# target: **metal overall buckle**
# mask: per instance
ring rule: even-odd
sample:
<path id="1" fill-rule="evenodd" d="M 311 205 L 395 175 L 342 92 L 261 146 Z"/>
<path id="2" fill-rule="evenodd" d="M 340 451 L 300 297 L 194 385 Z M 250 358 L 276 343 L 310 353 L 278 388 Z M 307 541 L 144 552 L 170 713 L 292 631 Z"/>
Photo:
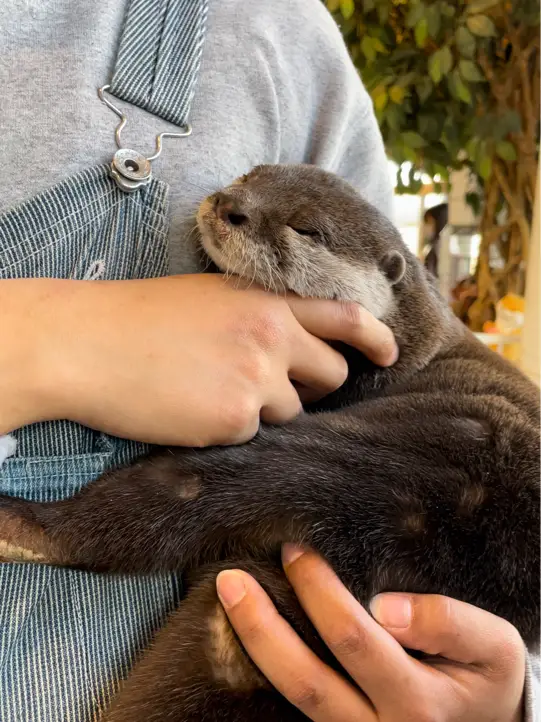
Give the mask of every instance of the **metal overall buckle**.
<path id="1" fill-rule="evenodd" d="M 134 150 L 122 147 L 121 138 L 121 132 L 127 122 L 127 116 L 105 96 L 105 91 L 109 91 L 110 85 L 106 85 L 98 89 L 98 95 L 101 101 L 108 107 L 121 119 L 115 130 L 115 141 L 118 148 L 109 167 L 109 173 L 120 189 L 126 192 L 133 192 L 148 184 L 152 178 L 151 162 L 159 156 L 162 150 L 162 138 L 167 137 L 188 137 L 193 130 L 189 124 L 184 125 L 180 133 L 164 132 L 157 135 L 155 152 L 151 157 L 146 157 Z"/>

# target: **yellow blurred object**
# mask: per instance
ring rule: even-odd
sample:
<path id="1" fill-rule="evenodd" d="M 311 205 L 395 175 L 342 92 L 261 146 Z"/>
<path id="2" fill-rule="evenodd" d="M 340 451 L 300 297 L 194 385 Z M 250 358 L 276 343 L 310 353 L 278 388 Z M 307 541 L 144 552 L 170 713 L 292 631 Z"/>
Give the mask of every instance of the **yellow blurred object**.
<path id="1" fill-rule="evenodd" d="M 496 305 L 496 323 L 502 333 L 511 333 L 517 329 L 521 329 L 524 323 L 524 318 L 525 302 L 524 297 L 510 293 L 503 297 Z"/>
<path id="2" fill-rule="evenodd" d="M 496 305 L 496 318 L 494 322 L 486 322 L 483 326 L 483 332 L 490 334 L 499 334 L 507 336 L 520 336 L 524 323 L 525 302 L 524 297 L 510 293 L 503 297 Z M 516 342 L 509 342 L 504 344 L 503 351 L 503 356 L 514 363 L 520 360 L 521 345 L 519 337 Z M 498 345 L 489 344 L 489 348 L 498 352 Z"/>
<path id="3" fill-rule="evenodd" d="M 388 92 L 389 96 L 393 102 L 393 103 L 398 104 L 402 104 L 403 100 L 404 100 L 406 91 L 403 87 L 397 85 L 393 85 Z"/>
<path id="4" fill-rule="evenodd" d="M 495 323 L 490 321 L 488 321 L 483 324 L 483 328 L 482 329 L 483 333 L 498 333 L 497 327 Z"/>

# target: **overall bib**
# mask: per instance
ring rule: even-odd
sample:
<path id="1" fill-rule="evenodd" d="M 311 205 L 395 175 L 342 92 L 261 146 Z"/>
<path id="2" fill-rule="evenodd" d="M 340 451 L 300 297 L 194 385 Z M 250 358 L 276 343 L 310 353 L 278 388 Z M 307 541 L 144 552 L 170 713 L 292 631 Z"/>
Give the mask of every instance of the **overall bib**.
<path id="1" fill-rule="evenodd" d="M 178 603 L 182 590 L 180 579 L 171 575 L 142 577 L 99 575 L 38 565 L 0 564 L 0 722 L 90 722 L 96 720 L 138 655 Z M 168 248 L 167 185 L 156 179 L 134 192 L 124 193 L 109 176 L 107 168 L 99 166 L 81 172 L 0 217 L 0 278 L 43 277 L 82 279 L 127 279 L 165 276 L 168 272 Z M 112 94 L 180 126 L 186 123 L 200 62 L 208 0 L 130 0 L 110 89 Z M 117 439 L 66 421 L 36 424 L 17 431 L 18 451 L 0 467 L 0 492 L 46 502 L 69 497 L 110 468 L 130 462 L 147 449 L 143 444 Z"/>

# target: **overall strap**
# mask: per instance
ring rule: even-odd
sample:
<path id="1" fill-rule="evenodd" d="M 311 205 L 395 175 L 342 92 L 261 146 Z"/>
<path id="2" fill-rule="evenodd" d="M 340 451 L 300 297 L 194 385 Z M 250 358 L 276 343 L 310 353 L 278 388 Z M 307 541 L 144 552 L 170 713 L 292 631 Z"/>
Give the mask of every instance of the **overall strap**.
<path id="1" fill-rule="evenodd" d="M 128 6 L 110 88 L 112 94 L 166 120 L 181 126 L 186 125 L 200 65 L 205 34 L 209 0 L 128 0 Z"/>

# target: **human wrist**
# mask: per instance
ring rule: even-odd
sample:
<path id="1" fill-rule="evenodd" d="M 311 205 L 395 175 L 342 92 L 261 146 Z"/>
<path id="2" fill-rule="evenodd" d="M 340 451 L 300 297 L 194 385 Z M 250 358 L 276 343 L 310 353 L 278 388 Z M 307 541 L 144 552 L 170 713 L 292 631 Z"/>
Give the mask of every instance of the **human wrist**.
<path id="1" fill-rule="evenodd" d="M 62 366 L 58 362 L 65 350 L 65 340 L 61 331 L 68 311 L 67 302 L 70 290 L 69 285 L 77 282 L 54 279 L 15 279 L 0 281 L 0 304 L 2 320 L 2 342 L 0 350 L 0 435 L 27 424 L 64 416 L 63 409 L 65 395 L 61 390 Z"/>

